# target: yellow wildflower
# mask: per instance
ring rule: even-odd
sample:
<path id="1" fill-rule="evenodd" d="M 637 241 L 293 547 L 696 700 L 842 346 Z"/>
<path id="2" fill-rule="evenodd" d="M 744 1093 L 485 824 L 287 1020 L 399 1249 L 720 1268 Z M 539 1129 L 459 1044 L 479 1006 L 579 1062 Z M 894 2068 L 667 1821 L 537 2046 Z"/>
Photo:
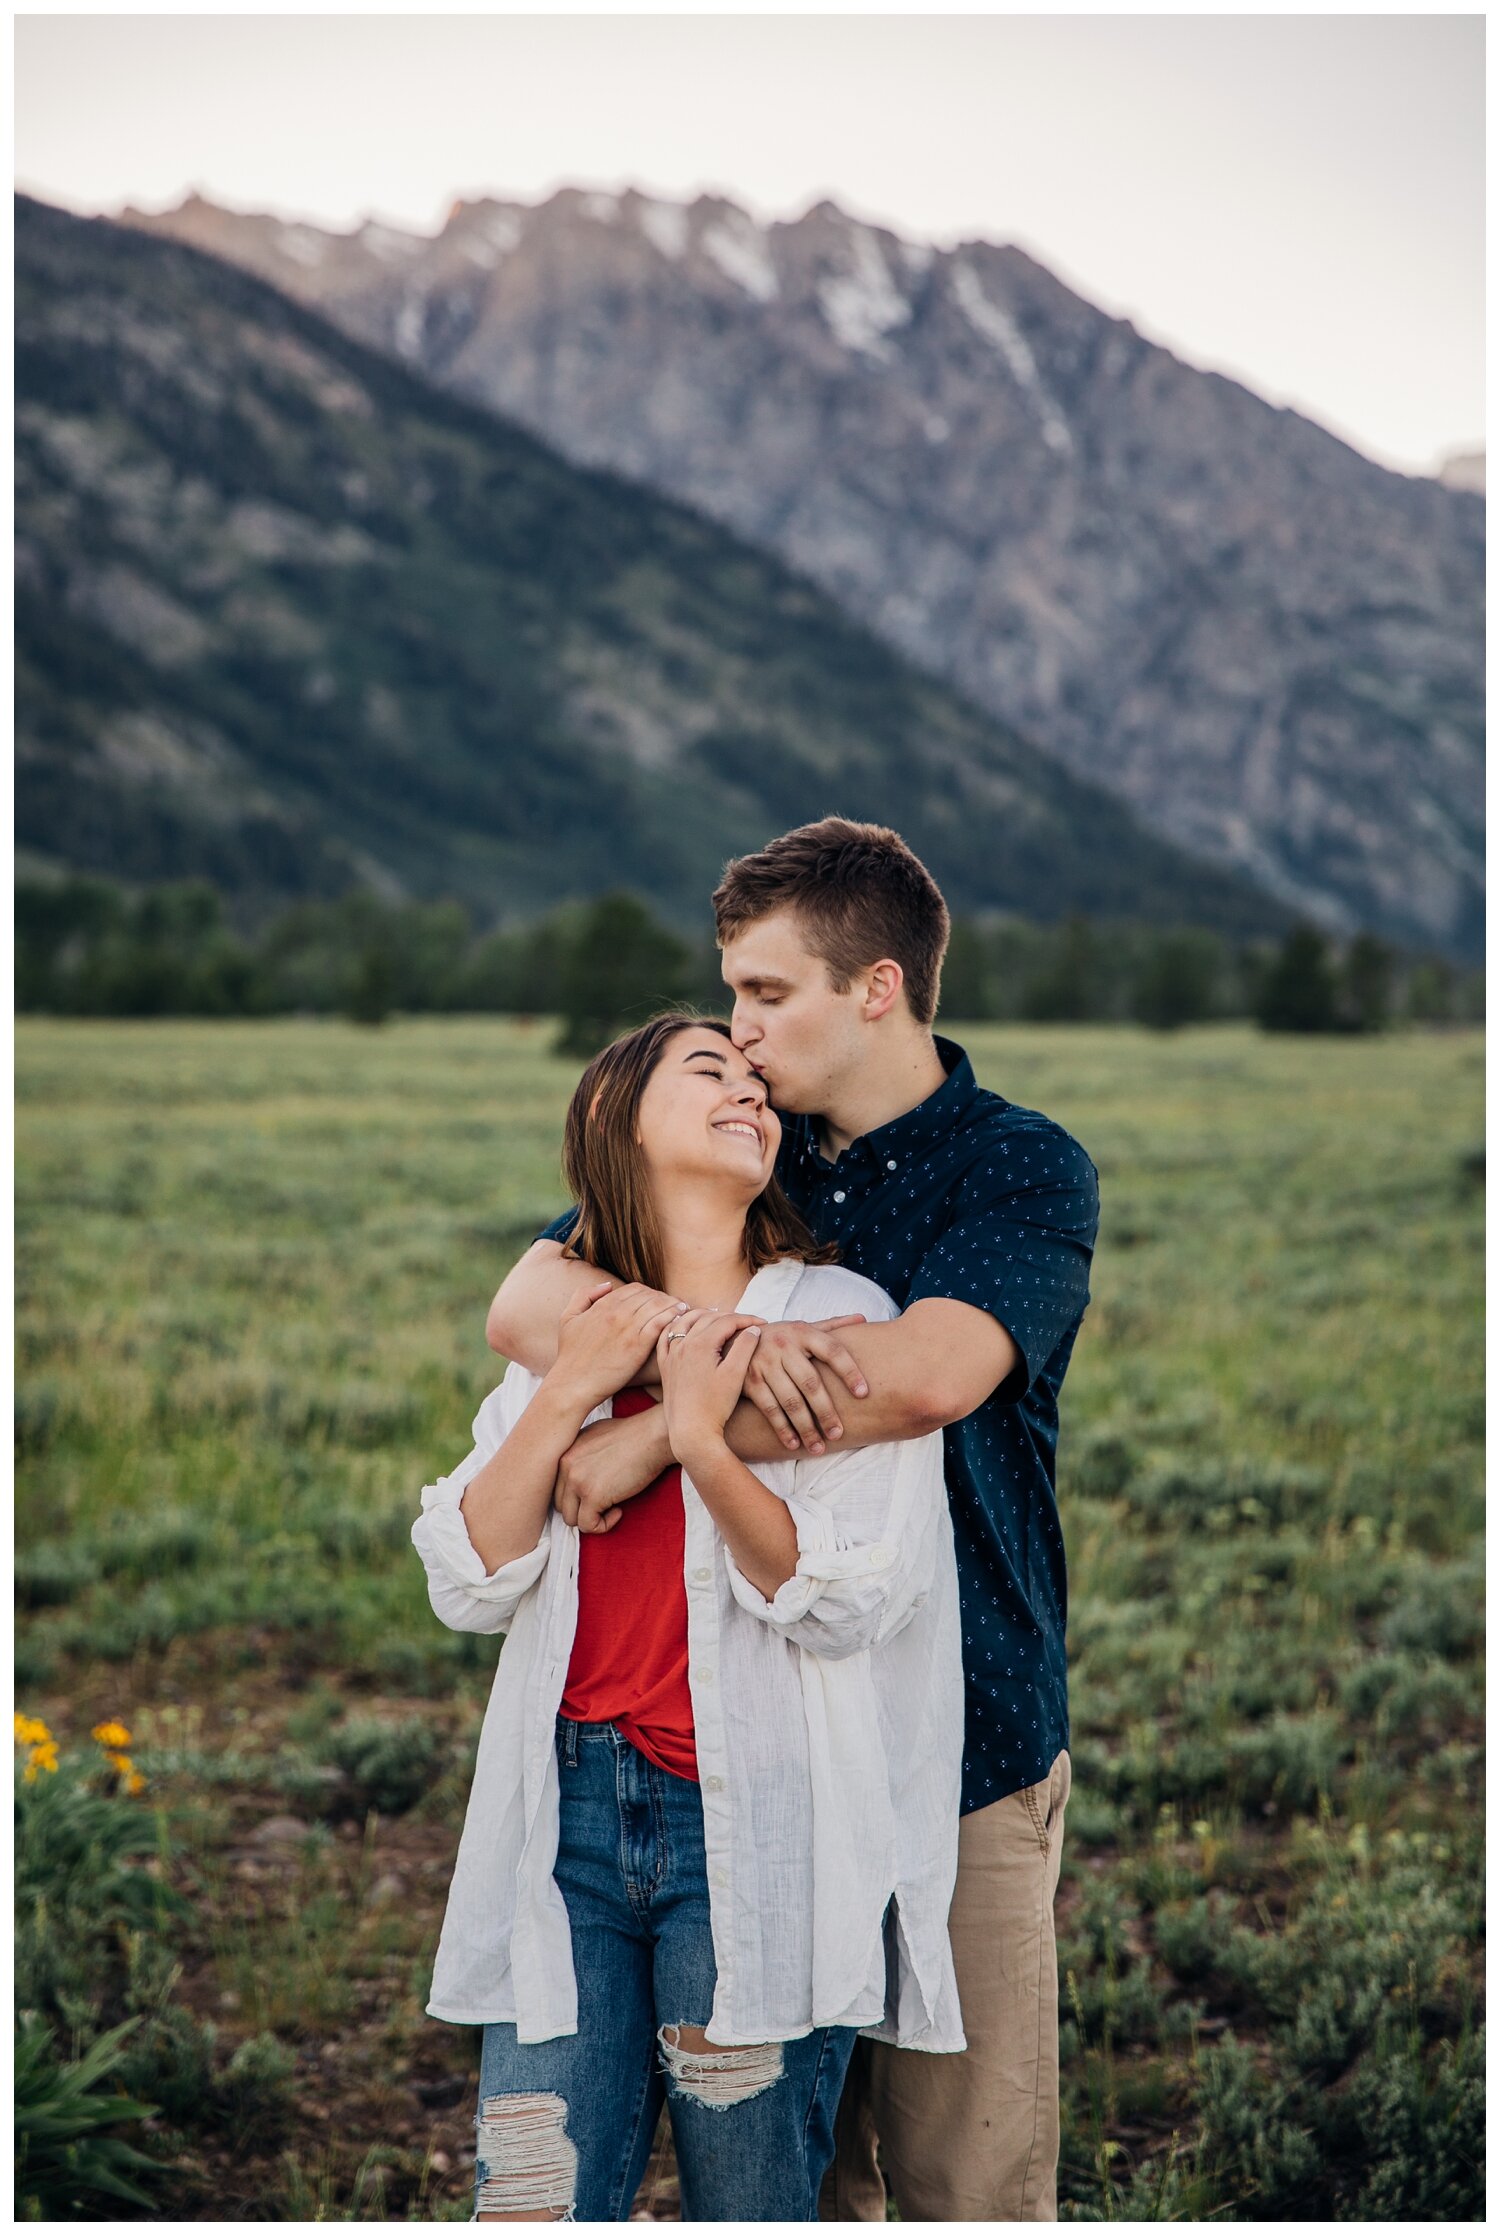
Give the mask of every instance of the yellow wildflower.
<path id="1" fill-rule="evenodd" d="M 43 1721 L 16 1713 L 14 1717 L 14 1734 L 16 1743 L 25 1746 L 52 1743 L 52 1735 Z"/>
<path id="2" fill-rule="evenodd" d="M 33 1744 L 24 1773 L 25 1783 L 33 1782 L 38 1772 L 56 1773 L 58 1766 L 56 1743 L 50 1739 Z"/>
<path id="3" fill-rule="evenodd" d="M 122 1751 L 108 1750 L 108 1759 L 124 1782 L 125 1790 L 132 1794 L 142 1791 L 146 1782 L 142 1774 L 138 1772 L 130 1756 Z"/>
<path id="4" fill-rule="evenodd" d="M 107 1749 L 127 1747 L 130 1743 L 131 1735 L 128 1729 L 116 1718 L 94 1726 L 91 1735 Z"/>

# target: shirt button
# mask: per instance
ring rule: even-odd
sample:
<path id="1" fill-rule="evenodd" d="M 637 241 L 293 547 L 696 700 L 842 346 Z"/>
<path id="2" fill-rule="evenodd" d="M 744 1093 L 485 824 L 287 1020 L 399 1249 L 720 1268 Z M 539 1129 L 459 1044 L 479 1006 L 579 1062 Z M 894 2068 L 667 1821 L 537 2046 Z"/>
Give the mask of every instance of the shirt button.
<path id="1" fill-rule="evenodd" d="M 712 1682 L 714 1673 L 711 1668 L 701 1667 L 694 1672 L 695 1679 L 702 1683 Z"/>
<path id="2" fill-rule="evenodd" d="M 845 1191 L 841 1189 L 834 1191 L 833 1200 L 838 1203 L 842 1203 L 845 1199 Z"/>
<path id="3" fill-rule="evenodd" d="M 704 1782 L 708 1790 L 716 1793 L 723 1790 L 725 1781 L 721 1775 L 713 1774 L 708 1776 Z"/>
<path id="4" fill-rule="evenodd" d="M 711 1580 L 712 1570 L 708 1567 L 697 1567 L 693 1573 L 694 1581 L 702 1583 Z"/>
<path id="5" fill-rule="evenodd" d="M 711 1874 L 711 1882 L 715 1887 L 724 1888 L 728 1886 L 728 1875 L 723 1869 L 715 1868 Z"/>
<path id="6" fill-rule="evenodd" d="M 893 1172 L 897 1169 L 897 1160 L 893 1158 L 887 1160 L 887 1170 Z"/>

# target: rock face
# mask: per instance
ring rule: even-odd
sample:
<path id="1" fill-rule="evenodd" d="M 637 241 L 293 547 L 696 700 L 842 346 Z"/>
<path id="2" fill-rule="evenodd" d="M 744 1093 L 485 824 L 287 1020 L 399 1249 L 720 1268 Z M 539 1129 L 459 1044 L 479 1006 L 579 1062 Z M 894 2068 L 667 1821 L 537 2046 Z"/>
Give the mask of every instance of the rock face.
<path id="1" fill-rule="evenodd" d="M 1241 935 L 1280 929 L 1279 905 L 1142 829 L 1126 809 L 858 626 L 828 595 L 708 518 L 621 478 L 580 468 L 522 429 L 449 394 L 224 260 L 102 220 L 86 222 L 22 198 L 16 205 L 17 839 L 34 857 L 145 881 L 203 874 L 251 911 L 362 882 L 389 894 L 460 898 L 486 923 L 627 885 L 698 930 L 725 858 L 828 811 L 894 823 L 927 859 L 956 907 L 1053 917 L 1068 910 L 1203 923 Z"/>
<path id="2" fill-rule="evenodd" d="M 889 642 L 1134 807 L 1147 823 L 1339 929 L 1361 924 L 1473 958 L 1482 944 L 1482 500 L 1470 490 L 1383 470 L 1298 413 L 1272 407 L 1232 380 L 1193 369 L 1079 297 L 1018 248 L 977 241 L 943 252 L 854 220 L 825 200 L 794 222 L 761 226 L 728 200 L 704 196 L 690 205 L 566 188 L 544 203 L 458 202 L 435 238 L 368 224 L 349 236 L 224 212 L 200 200 L 129 223 L 176 235 L 243 263 L 444 386 L 511 415 L 579 462 L 611 467 L 685 500 L 801 569 Z"/>
<path id="3" fill-rule="evenodd" d="M 1463 451 L 1455 451 L 1444 457 L 1438 472 L 1438 478 L 1446 487 L 1484 494 L 1486 483 L 1486 452 L 1482 449 Z"/>

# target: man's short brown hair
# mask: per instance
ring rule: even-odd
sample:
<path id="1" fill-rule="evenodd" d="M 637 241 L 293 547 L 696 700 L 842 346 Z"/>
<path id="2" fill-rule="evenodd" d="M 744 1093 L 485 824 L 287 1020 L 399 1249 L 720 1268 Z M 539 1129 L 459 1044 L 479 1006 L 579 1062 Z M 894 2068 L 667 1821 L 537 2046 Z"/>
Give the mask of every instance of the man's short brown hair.
<path id="1" fill-rule="evenodd" d="M 829 816 L 789 832 L 759 852 L 732 860 L 713 896 L 717 939 L 721 948 L 748 925 L 784 908 L 795 909 L 812 950 L 826 962 L 835 992 L 846 992 L 855 973 L 887 956 L 901 964 L 909 1007 L 919 1023 L 930 1026 L 936 1014 L 941 967 L 949 936 L 949 915 L 939 888 L 927 869 L 893 829 Z"/>

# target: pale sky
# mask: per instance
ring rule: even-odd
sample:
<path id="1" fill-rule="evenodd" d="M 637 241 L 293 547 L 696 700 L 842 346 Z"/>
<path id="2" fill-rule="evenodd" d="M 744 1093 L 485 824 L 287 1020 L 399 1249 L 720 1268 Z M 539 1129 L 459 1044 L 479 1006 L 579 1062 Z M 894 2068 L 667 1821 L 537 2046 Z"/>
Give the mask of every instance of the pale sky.
<path id="1" fill-rule="evenodd" d="M 826 193 L 855 215 L 946 246 L 977 237 L 1018 243 L 1079 292 L 1184 357 L 1304 411 L 1386 465 L 1427 472 L 1443 452 L 1483 442 L 1484 25 L 1482 15 L 566 15 L 17 16 L 16 180 L 25 190 L 84 213 L 170 206 L 191 186 L 225 203 L 348 228 L 367 214 L 433 232 L 456 195 L 540 200 L 561 184 L 688 198 L 704 189 L 730 195 L 760 218 L 795 217 Z"/>

